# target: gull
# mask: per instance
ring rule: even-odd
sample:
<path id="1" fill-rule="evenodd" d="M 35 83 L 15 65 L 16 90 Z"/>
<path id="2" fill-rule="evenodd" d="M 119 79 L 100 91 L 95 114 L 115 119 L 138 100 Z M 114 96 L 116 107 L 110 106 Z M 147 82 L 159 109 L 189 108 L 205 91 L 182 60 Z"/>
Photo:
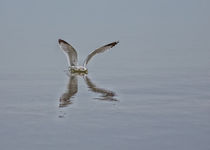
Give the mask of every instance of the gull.
<path id="1" fill-rule="evenodd" d="M 113 47 L 120 42 L 118 41 L 116 41 L 103 46 L 95 50 L 88 55 L 83 64 L 83 66 L 78 65 L 77 52 L 70 44 L 65 41 L 61 39 L 59 39 L 58 42 L 60 47 L 64 52 L 66 56 L 68 61 L 69 69 L 72 73 L 77 73 L 75 72 L 82 73 L 86 73 L 86 74 L 88 73 L 88 69 L 86 67 L 91 58 L 97 54 L 101 53 Z"/>

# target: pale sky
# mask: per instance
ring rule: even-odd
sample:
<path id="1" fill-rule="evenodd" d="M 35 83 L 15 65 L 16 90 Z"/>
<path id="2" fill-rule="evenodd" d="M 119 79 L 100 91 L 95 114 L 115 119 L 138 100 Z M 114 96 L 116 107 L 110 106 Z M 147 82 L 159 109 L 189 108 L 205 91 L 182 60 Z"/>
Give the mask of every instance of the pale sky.
<path id="1" fill-rule="evenodd" d="M 63 61 L 63 55 L 59 50 L 56 39 L 61 38 L 71 43 L 79 52 L 81 60 L 92 50 L 103 44 L 116 40 L 120 41 L 119 47 L 121 54 L 114 52 L 113 55 L 118 55 L 124 59 L 132 55 L 138 60 L 137 56 L 144 57 L 163 57 L 167 54 L 188 59 L 193 62 L 195 58 L 202 65 L 207 65 L 210 61 L 210 8 L 210 1 L 206 0 L 178 0 L 174 1 L 170 0 L 90 0 L 86 1 L 78 0 L 65 0 L 61 1 L 45 0 L 38 0 L 34 1 L 30 0 L 0 0 L 0 63 L 0 67 L 24 66 L 27 67 L 51 66 L 61 65 L 66 61 Z M 128 50 L 132 53 L 128 56 Z"/>

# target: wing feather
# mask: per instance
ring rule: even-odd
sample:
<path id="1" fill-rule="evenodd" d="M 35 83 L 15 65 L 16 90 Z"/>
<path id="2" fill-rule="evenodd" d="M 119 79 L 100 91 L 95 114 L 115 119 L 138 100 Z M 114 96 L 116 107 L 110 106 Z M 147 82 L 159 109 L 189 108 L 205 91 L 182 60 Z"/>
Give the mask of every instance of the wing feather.
<path id="1" fill-rule="evenodd" d="M 67 57 L 68 62 L 69 66 L 76 66 L 78 62 L 77 56 L 77 52 L 76 51 L 70 44 L 65 41 L 61 39 L 59 39 L 58 41 L 59 43 L 59 47 L 60 45 L 61 49 L 63 49 Z"/>
<path id="2" fill-rule="evenodd" d="M 86 67 L 86 66 L 92 57 L 96 55 L 97 54 L 102 53 L 107 50 L 113 47 L 120 42 L 118 41 L 114 42 L 113 42 L 109 44 L 103 46 L 95 50 L 88 55 L 84 62 L 83 66 Z"/>

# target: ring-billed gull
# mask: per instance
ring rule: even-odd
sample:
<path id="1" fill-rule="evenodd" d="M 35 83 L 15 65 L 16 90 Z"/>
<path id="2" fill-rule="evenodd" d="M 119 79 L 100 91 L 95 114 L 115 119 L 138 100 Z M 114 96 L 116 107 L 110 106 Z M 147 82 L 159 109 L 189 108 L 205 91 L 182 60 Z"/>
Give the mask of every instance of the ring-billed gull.
<path id="1" fill-rule="evenodd" d="M 97 54 L 101 53 L 113 47 L 117 44 L 119 43 L 119 41 L 113 42 L 103 46 L 95 50 L 88 55 L 83 64 L 83 66 L 78 65 L 77 53 L 75 49 L 68 43 L 65 41 L 61 39 L 58 40 L 60 48 L 63 49 L 67 57 L 69 66 L 69 70 L 74 73 L 74 72 L 78 72 L 87 73 L 88 71 L 88 69 L 86 67 L 91 58 Z"/>

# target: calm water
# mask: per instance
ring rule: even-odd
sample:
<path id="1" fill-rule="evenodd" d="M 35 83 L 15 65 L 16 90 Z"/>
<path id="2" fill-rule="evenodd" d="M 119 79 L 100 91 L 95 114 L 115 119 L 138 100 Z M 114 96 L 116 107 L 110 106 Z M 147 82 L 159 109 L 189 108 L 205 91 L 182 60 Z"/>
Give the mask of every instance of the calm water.
<path id="1" fill-rule="evenodd" d="M 65 72 L 61 69 L 41 69 L 37 71 L 30 70 L 14 71 L 5 70 L 0 73 L 0 100 L 0 135 L 1 146 L 5 149 L 112 149 L 178 149 L 209 149 L 210 127 L 210 121 L 209 117 L 210 111 L 210 79 L 209 68 L 195 67 L 184 68 L 184 67 L 175 68 L 165 67 L 133 67 L 129 65 L 120 66 L 117 70 L 113 61 L 112 66 L 99 64 L 100 65 L 90 65 L 89 74 L 86 76 L 67 76 Z"/>

